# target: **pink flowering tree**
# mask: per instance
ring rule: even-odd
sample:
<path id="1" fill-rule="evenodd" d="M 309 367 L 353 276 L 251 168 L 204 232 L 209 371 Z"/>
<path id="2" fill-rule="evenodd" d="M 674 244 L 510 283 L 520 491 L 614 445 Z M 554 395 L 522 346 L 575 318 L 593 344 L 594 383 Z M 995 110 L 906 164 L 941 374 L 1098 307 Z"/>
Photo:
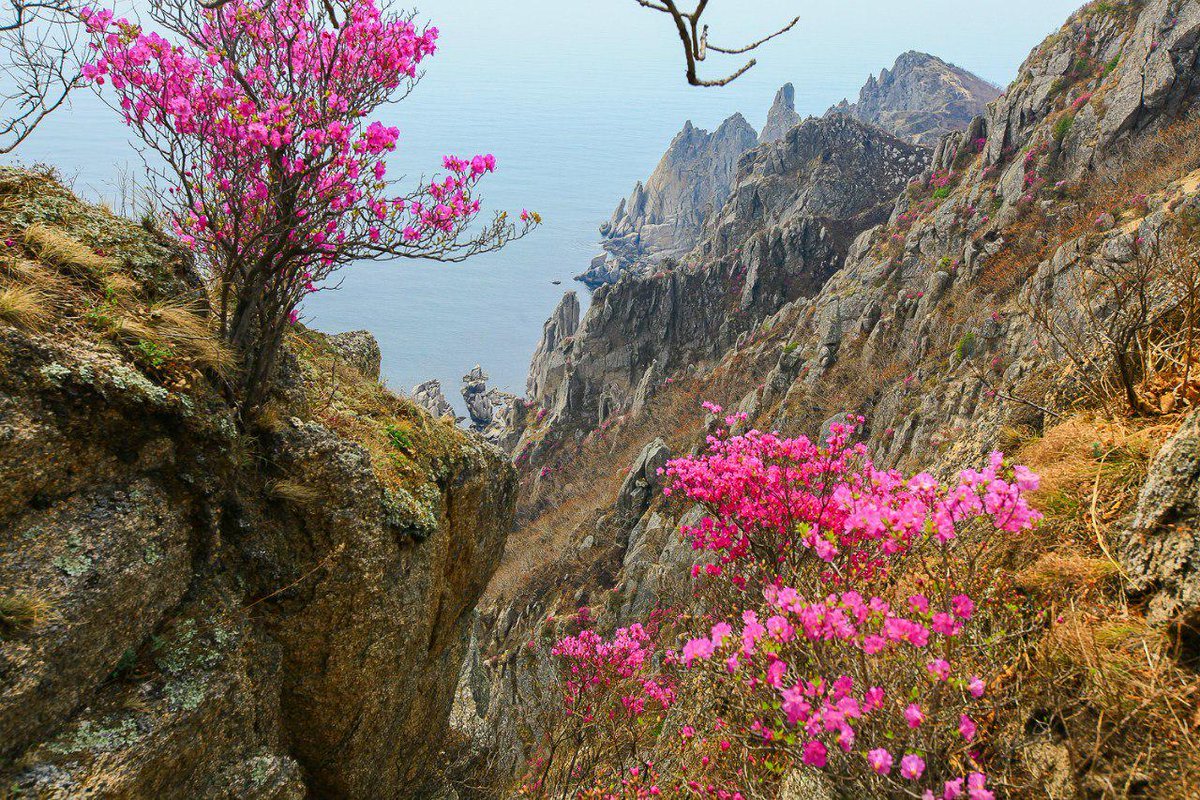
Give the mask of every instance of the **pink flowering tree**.
<path id="1" fill-rule="evenodd" d="M 707 518 L 684 531 L 702 564 L 694 570 L 699 610 L 682 627 L 682 647 L 650 662 L 627 680 L 671 682 L 672 706 L 646 762 L 655 768 L 655 787 L 669 795 L 741 799 L 760 795 L 795 770 L 812 770 L 857 796 L 990 800 L 998 790 L 988 772 L 990 733 L 1001 716 L 998 688 L 1030 631 L 1032 619 L 985 556 L 998 541 L 1028 534 L 1040 517 L 1025 500 L 1038 478 L 994 452 L 982 470 L 967 469 L 945 483 L 925 473 L 910 477 L 875 467 L 862 445 L 852 445 L 853 426 L 836 426 L 825 443 L 752 431 L 732 438 L 723 431 L 709 438 L 708 451 L 668 463 L 669 492 L 706 507 Z"/>
<path id="2" fill-rule="evenodd" d="M 125 121 L 158 157 L 156 175 L 168 184 L 167 214 L 174 231 L 195 253 L 209 279 L 222 334 L 242 356 L 242 407 L 251 409 L 262 401 L 287 326 L 296 321 L 298 303 L 341 265 L 368 259 L 421 258 L 456 261 L 499 247 L 529 231 L 539 219 L 525 211 L 518 222 L 501 213 L 479 228 L 474 225 L 481 210 L 476 187 L 496 167 L 493 156 L 445 157 L 442 176 L 404 189 L 388 176 L 387 157 L 396 147 L 400 129 L 369 117 L 383 106 L 406 95 L 418 80 L 422 62 L 434 53 L 438 32 L 378 6 L 375 0 L 233 0 L 210 10 L 190 0 L 156 0 L 150 16 L 165 34 L 152 33 L 105 10 L 85 9 L 83 16 L 93 37 L 94 58 L 82 69 L 85 79 L 112 90 Z"/>

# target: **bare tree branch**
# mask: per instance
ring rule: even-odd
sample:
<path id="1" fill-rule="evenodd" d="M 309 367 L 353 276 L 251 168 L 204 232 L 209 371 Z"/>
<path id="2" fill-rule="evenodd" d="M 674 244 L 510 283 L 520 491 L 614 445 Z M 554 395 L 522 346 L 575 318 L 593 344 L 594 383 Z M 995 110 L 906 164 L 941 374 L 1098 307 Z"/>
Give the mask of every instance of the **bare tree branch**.
<path id="1" fill-rule="evenodd" d="M 700 26 L 700 20 L 710 0 L 700 0 L 691 12 L 681 11 L 675 0 L 634 0 L 642 7 L 670 15 L 674 23 L 684 50 L 687 80 L 690 85 L 705 87 L 719 87 L 731 83 L 757 64 L 756 59 L 751 59 L 738 70 L 724 78 L 712 80 L 701 79 L 698 75 L 698 64 L 705 60 L 708 50 L 724 54 L 735 55 L 749 52 L 793 29 L 799 21 L 798 16 L 778 30 L 750 44 L 736 48 L 719 47 L 708 43 L 708 25 Z"/>
<path id="2" fill-rule="evenodd" d="M 24 141 L 45 118 L 63 105 L 80 80 L 79 65 L 80 26 L 73 0 L 9 0 L 0 19 L 0 70 L 6 78 L 7 93 L 0 97 L 0 153 L 11 152 Z"/>

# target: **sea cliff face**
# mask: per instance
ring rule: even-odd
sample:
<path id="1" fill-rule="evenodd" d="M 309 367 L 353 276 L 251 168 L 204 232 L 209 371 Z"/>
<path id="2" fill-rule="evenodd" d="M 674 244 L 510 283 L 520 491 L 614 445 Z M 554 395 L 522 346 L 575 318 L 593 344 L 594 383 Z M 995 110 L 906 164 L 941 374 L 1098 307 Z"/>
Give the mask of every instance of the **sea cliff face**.
<path id="1" fill-rule="evenodd" d="M 537 730 L 520 729 L 521 711 L 552 666 L 528 641 L 553 641 L 585 606 L 603 631 L 639 620 L 665 599 L 686 600 L 690 569 L 702 557 L 679 535 L 680 524 L 696 524 L 702 509 L 663 498 L 656 468 L 671 454 L 693 452 L 722 421 L 693 410 L 705 398 L 749 417 L 737 426 L 819 437 L 848 413 L 867 418 L 860 434 L 878 464 L 945 474 L 980 463 L 992 449 L 1025 450 L 1035 460 L 1060 447 L 1093 448 L 1089 417 L 1076 417 L 1081 390 L 1061 350 L 1040 334 L 1031 309 L 1048 307 L 1082 318 L 1080 275 L 1130 264 L 1146 244 L 1188 234 L 1200 214 L 1200 150 L 1195 149 L 1195 96 L 1200 87 L 1200 2 L 1086 6 L 1032 53 L 1007 91 L 928 149 L 906 144 L 839 112 L 804 123 L 743 157 L 727 202 L 706 221 L 701 240 L 679 266 L 603 288 L 570 340 L 547 341 L 531 375 L 531 408 L 517 456 L 522 475 L 521 527 L 513 542 L 567 524 L 555 562 L 493 586 L 482 607 L 464 685 L 480 703 L 460 719 L 482 752 L 498 753 L 507 770 L 517 769 Z M 1176 398 L 1167 388 L 1143 400 L 1164 417 L 1142 471 L 1114 493 L 1102 534 L 1087 525 L 1098 564 L 1122 577 L 1124 613 L 1176 639 L 1178 664 L 1196 663 L 1199 611 L 1196 412 L 1170 415 Z M 1052 797 L 1098 796 L 1123 780 L 1170 786 L 1171 776 L 1109 752 L 1082 771 L 1071 770 L 1068 736 L 1086 737 L 1092 731 L 1050 732 L 1016 719 L 1019 765 Z M 1105 460 L 1092 454 L 1077 490 L 1098 494 Z M 904 79 L 888 74 L 875 83 L 874 95 L 902 99 Z M 1095 725 L 1097 709 L 1080 700 L 1079 719 Z M 802 798 L 829 797 L 827 786 L 798 790 Z M 1047 547 L 1041 541 L 1028 556 L 1030 570 Z M 1061 452 L 1047 461 L 1052 471 L 1064 469 Z"/>
<path id="2" fill-rule="evenodd" d="M 203 292 L 188 260 L 164 238 L 78 201 L 46 175 L 0 171 L 0 228 L 14 243 L 4 255 L 4 289 L 39 292 L 42 313 L 0 326 L 0 599 L 29 613 L 0 638 L 0 780 L 7 791 L 38 797 L 416 798 L 438 789 L 439 751 L 470 629 L 471 611 L 498 562 L 513 514 L 515 478 L 499 452 L 384 390 L 378 383 L 378 347 L 366 333 L 332 338 L 299 329 L 288 343 L 284 371 L 261 420 L 240 423 L 222 388 L 219 343 L 209 338 Z"/>
<path id="3" fill-rule="evenodd" d="M 530 373 L 528 406 L 533 417 L 515 449 L 515 457 L 541 466 L 560 443 L 578 438 L 627 412 L 637 398 L 655 390 L 657 383 L 691 365 L 718 357 L 761 321 L 795 298 L 815 295 L 841 263 L 855 235 L 890 216 L 895 195 L 928 165 L 929 153 L 845 116 L 804 121 L 779 141 L 752 150 L 742 160 L 728 201 L 705 225 L 704 238 L 680 264 L 643 277 L 630 274 L 614 285 L 598 287 L 586 315 L 570 336 L 560 336 L 560 323 L 549 324 Z M 568 314 L 561 307 L 554 319 Z"/>
<path id="4" fill-rule="evenodd" d="M 707 215 L 724 202 L 730 190 L 740 157 L 756 145 L 757 134 L 740 114 L 735 114 L 710 133 L 687 122 L 644 185 L 640 181 L 627 199 L 620 202 L 610 221 L 601 227 L 603 255 L 594 260 L 590 268 L 577 278 L 591 288 L 615 281 L 621 273 L 640 261 L 654 263 L 683 255 L 694 246 Z"/>

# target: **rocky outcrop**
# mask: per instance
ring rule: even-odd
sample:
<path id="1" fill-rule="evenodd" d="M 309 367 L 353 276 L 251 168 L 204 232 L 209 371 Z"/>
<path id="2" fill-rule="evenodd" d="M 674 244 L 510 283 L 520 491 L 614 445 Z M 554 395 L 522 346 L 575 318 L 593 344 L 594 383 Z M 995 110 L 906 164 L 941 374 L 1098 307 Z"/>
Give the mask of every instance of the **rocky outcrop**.
<path id="1" fill-rule="evenodd" d="M 480 365 L 476 365 L 463 379 L 462 395 L 467 407 L 472 430 L 482 436 L 484 440 L 499 447 L 507 452 L 511 450 L 519 433 L 514 431 L 523 415 L 524 407 L 519 398 L 500 389 L 487 387 L 488 377 Z"/>
<path id="2" fill-rule="evenodd" d="M 780 139 L 793 127 L 801 121 L 800 115 L 796 112 L 794 103 L 795 93 L 794 86 L 790 83 L 786 83 L 777 93 L 768 113 L 766 122 L 759 136 L 759 144 L 771 143 Z"/>
<path id="3" fill-rule="evenodd" d="M 373 380 L 379 380 L 382 356 L 377 339 L 369 331 L 359 330 L 329 336 L 328 342 L 346 363 L 356 368 L 366 377 Z"/>
<path id="4" fill-rule="evenodd" d="M 675 138 L 645 184 L 638 182 L 628 199 L 621 201 L 609 222 L 601 227 L 603 255 L 594 260 L 590 269 L 576 278 L 592 288 L 614 281 L 633 264 L 643 261 L 652 264 L 683 255 L 695 245 L 706 217 L 713 210 L 720 207 L 728 195 L 741 156 L 757 144 L 757 134 L 739 113 L 724 121 L 713 133 L 694 127 L 689 120 Z"/>
<path id="5" fill-rule="evenodd" d="M 497 564 L 513 514 L 515 479 L 501 453 L 389 393 L 368 375 L 375 360 L 352 365 L 343 342 L 297 328 L 304 345 L 286 353 L 279 386 L 261 419 L 244 429 L 208 368 L 177 353 L 169 364 L 139 357 L 144 349 L 103 329 L 75 324 L 101 290 L 31 261 L 18 243 L 5 256 L 25 260 L 19 279 L 6 272 L 5 285 L 39 275 L 55 293 L 54 312 L 36 328 L 0 323 L 0 746 L 0 784 L 16 795 L 41 797 L 404 798 L 428 796 L 439 784 L 437 760 L 476 601 Z M 198 281 L 185 259 L 143 230 L 83 204 L 43 177 L 8 171 L 0 175 L 4 204 L 0 225 L 17 240 L 31 218 L 54 225 L 112 258 L 111 284 L 123 287 L 105 309 L 149 337 L 157 334 L 147 299 L 186 288 L 199 308 Z M 9 627 L 13 608 L 29 611 Z"/>
<path id="6" fill-rule="evenodd" d="M 1124 568 L 1133 579 L 1134 588 L 1148 600 L 1150 621 L 1174 623 L 1183 633 L 1192 655 L 1200 655 L 1200 413 L 1193 412 L 1156 455 L 1139 495 L 1136 511 L 1122 542 L 1121 558 Z"/>
<path id="7" fill-rule="evenodd" d="M 928 152 L 846 117 L 837 116 L 825 119 L 811 119 L 791 129 L 782 140 L 757 149 L 743 159 L 729 200 L 706 224 L 704 240 L 678 266 L 644 277 L 629 275 L 614 285 L 597 288 L 589 309 L 574 335 L 559 342 L 556 356 L 540 355 L 530 379 L 529 405 L 539 408 L 538 419 L 515 450 L 534 459 L 557 442 L 588 432 L 630 409 L 640 394 L 643 404 L 661 380 L 718 357 L 736 344 L 741 335 L 789 301 L 816 294 L 840 265 L 857 233 L 885 220 L 892 211 L 894 195 L 928 165 Z"/>
<path id="8" fill-rule="evenodd" d="M 878 77 L 870 76 L 860 92 L 857 102 L 852 104 L 844 100 L 828 112 L 848 115 L 865 122 L 879 126 L 906 141 L 932 148 L 946 133 L 964 129 L 1001 93 L 998 88 L 969 72 L 929 54 L 910 51 L 899 56 L 891 70 L 883 69 Z"/>
<path id="9" fill-rule="evenodd" d="M 434 418 L 455 417 L 454 411 L 444 394 L 439 380 L 433 379 L 415 386 L 412 391 L 411 396 L 414 403 L 428 411 Z"/>
<path id="10" fill-rule="evenodd" d="M 578 332 L 580 320 L 580 304 L 574 291 L 570 291 L 565 293 L 549 319 L 544 324 L 542 336 L 532 358 L 527 383 L 527 397 L 541 397 L 546 394 L 548 386 L 561 382 L 563 373 L 567 365 L 563 345 Z"/>

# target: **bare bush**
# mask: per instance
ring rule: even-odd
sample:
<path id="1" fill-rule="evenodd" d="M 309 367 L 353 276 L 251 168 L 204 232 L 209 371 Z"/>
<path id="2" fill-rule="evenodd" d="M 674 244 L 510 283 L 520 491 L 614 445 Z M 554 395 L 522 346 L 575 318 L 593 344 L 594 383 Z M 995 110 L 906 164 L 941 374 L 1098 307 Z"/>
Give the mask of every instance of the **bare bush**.
<path id="1" fill-rule="evenodd" d="M 1188 398 L 1195 354 L 1200 273 L 1194 241 L 1182 235 L 1164 233 L 1137 237 L 1134 254 L 1128 258 L 1089 257 L 1064 274 L 1065 290 L 1036 298 L 1028 309 L 1032 321 L 1056 352 L 1071 363 L 1082 390 L 1103 407 L 1117 398 L 1132 413 L 1149 413 L 1173 410 L 1176 400 L 1162 401 L 1166 394 L 1158 379 L 1178 372 L 1178 384 L 1171 389 L 1170 396 Z"/>
<path id="2" fill-rule="evenodd" d="M 74 0 L 8 0 L 7 10 L 0 18 L 0 70 L 5 76 L 6 93 L 0 97 L 0 153 L 10 153 L 25 140 L 45 118 L 63 105 L 71 92 L 80 82 L 80 52 L 81 32 Z"/>

